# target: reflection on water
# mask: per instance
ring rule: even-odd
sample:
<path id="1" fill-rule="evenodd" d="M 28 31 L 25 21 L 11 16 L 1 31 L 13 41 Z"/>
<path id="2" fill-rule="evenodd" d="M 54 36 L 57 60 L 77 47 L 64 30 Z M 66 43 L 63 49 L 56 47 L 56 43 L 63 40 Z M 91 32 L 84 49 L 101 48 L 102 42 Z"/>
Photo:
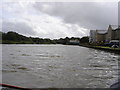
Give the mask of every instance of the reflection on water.
<path id="1" fill-rule="evenodd" d="M 108 87 L 117 79 L 118 75 L 118 60 L 119 56 L 112 53 L 102 51 L 78 46 L 57 45 L 24 45 L 20 44 L 22 45 L 3 45 L 3 66 L 2 64 L 3 70 L 2 68 L 3 76 L 3 83 L 6 83 L 25 87 L 38 88 L 96 88 L 94 87 L 100 88 L 104 88 Z"/>

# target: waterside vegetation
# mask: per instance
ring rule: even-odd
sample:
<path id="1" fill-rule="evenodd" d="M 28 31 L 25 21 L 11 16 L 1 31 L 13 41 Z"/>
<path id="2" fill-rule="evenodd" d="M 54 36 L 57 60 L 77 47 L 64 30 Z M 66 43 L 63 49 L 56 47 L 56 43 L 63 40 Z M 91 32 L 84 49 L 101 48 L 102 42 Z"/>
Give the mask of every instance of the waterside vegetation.
<path id="1" fill-rule="evenodd" d="M 34 37 L 28 37 L 12 31 L 10 31 L 6 33 L 2 32 L 0 32 L 0 40 L 2 44 L 62 44 L 69 45 L 70 44 L 70 40 L 77 40 L 79 42 L 83 42 L 83 43 L 87 41 L 88 42 L 89 42 L 89 38 L 87 37 L 80 38 L 78 37 L 70 37 L 72 38 L 67 37 L 58 39 L 54 39 L 52 40 L 48 38 L 44 38 Z M 77 45 L 79 44 L 78 42 Z"/>
<path id="2" fill-rule="evenodd" d="M 56 44 L 71 45 L 79 45 L 85 47 L 96 49 L 107 51 L 112 52 L 119 53 L 120 55 L 120 47 L 116 48 L 111 47 L 107 46 L 99 45 L 90 44 L 89 41 L 89 37 L 87 36 L 81 38 L 77 37 L 70 37 L 72 38 L 67 37 L 58 39 L 54 39 L 52 40 L 48 38 L 31 37 L 28 37 L 17 33 L 12 31 L 10 31 L 6 33 L 2 32 L 0 32 L 0 43 L 3 44 Z M 74 42 L 79 42 L 77 43 Z"/>

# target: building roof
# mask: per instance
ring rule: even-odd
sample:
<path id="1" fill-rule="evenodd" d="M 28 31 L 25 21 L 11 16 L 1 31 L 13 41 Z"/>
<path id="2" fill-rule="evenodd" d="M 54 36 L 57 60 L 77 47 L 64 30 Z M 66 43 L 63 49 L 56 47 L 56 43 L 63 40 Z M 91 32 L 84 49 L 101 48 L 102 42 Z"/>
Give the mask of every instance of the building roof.
<path id="1" fill-rule="evenodd" d="M 96 30 L 98 34 L 106 34 L 107 32 L 107 30 Z"/>
<path id="2" fill-rule="evenodd" d="M 119 28 L 120 30 L 120 25 L 111 25 L 112 29 L 115 30 Z"/>
<path id="3" fill-rule="evenodd" d="M 120 30 L 120 26 L 119 25 L 117 29 L 114 30 Z"/>

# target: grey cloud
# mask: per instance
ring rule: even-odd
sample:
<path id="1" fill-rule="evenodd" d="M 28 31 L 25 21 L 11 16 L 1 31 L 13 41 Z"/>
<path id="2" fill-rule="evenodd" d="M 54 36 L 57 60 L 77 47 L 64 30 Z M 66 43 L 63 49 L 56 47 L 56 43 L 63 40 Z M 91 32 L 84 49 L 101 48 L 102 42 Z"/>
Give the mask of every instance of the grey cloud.
<path id="1" fill-rule="evenodd" d="M 35 35 L 36 33 L 37 32 L 33 31 L 34 30 L 25 23 L 23 22 L 9 22 L 3 21 L 2 24 L 2 30 L 3 32 L 14 31 L 22 34 L 29 35 Z"/>
<path id="2" fill-rule="evenodd" d="M 37 36 L 41 38 L 51 38 L 51 39 L 64 37 L 68 36 L 69 37 L 79 37 L 84 35 L 79 31 L 76 30 L 78 29 L 74 26 L 69 29 L 69 27 L 67 31 L 55 30 L 56 31 L 52 30 L 54 31 L 48 31 L 46 30 L 44 31 L 48 33 L 44 33 L 42 32 L 38 33 L 31 28 L 33 27 L 28 26 L 26 23 L 22 22 L 17 22 L 3 21 L 2 24 L 2 30 L 3 32 L 14 31 L 21 34 L 31 36 Z"/>
<path id="3" fill-rule="evenodd" d="M 93 2 L 54 2 L 46 3 L 36 2 L 38 3 L 34 4 L 34 7 L 38 10 L 53 16 L 55 16 L 63 18 L 66 23 L 74 23 L 78 24 L 83 27 L 90 29 L 98 29 L 96 28 L 101 29 L 99 28 L 103 29 L 106 29 L 109 24 L 117 24 L 118 19 L 117 2 L 109 2 L 105 3 L 101 4 L 103 3 Z M 45 6 L 45 4 L 49 6 L 48 9 L 44 9 L 43 6 L 44 4 Z"/>
<path id="4" fill-rule="evenodd" d="M 50 32 L 47 34 L 42 33 L 38 35 L 39 37 L 44 38 L 49 38 L 54 39 L 59 38 L 66 37 L 65 33 L 63 31 L 62 33 L 58 31 L 59 32 Z"/>
<path id="5" fill-rule="evenodd" d="M 40 33 L 38 33 L 31 28 L 33 27 L 28 26 L 26 23 L 22 22 L 17 22 L 3 21 L 2 24 L 2 31 L 4 32 L 13 31 L 24 35 L 31 36 L 37 37 L 35 36 L 42 38 L 49 38 L 53 39 L 54 38 L 58 38 L 65 37 L 66 36 L 65 32 L 58 31 L 56 32 L 53 31 L 53 32 L 46 33 L 46 34 L 42 32 Z M 47 30 L 46 32 L 48 32 Z"/>

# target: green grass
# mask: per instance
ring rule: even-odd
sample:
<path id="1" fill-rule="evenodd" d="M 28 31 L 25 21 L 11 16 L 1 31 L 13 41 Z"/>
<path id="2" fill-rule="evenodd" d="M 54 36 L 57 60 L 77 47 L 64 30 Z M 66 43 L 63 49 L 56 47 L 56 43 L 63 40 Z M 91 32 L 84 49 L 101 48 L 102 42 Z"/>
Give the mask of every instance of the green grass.
<path id="1" fill-rule="evenodd" d="M 108 49 L 113 49 L 120 50 L 120 48 L 116 48 L 103 46 L 95 46 L 95 47 Z"/>

